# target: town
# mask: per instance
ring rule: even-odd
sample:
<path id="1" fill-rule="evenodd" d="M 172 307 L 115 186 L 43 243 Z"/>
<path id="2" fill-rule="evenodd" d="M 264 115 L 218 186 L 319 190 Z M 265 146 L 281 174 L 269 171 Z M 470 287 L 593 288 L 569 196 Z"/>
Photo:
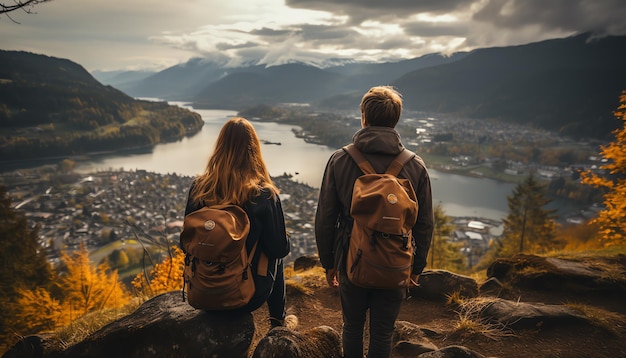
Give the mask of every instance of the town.
<path id="1" fill-rule="evenodd" d="M 52 164 L 38 168 L 2 173 L 1 184 L 7 186 L 15 210 L 25 213 L 30 227 L 38 227 L 40 243 L 46 250 L 51 263 L 58 264 L 61 251 L 71 252 L 83 245 L 92 253 L 91 258 L 97 265 L 109 252 L 94 254 L 102 247 L 113 242 L 132 243 L 143 246 L 154 246 L 151 251 L 165 255 L 167 246 L 178 245 L 189 187 L 194 178 L 186 176 L 153 173 L 142 170 L 130 171 L 111 170 L 88 174 L 65 172 Z M 285 262 L 290 263 L 298 257 L 317 254 L 313 225 L 319 189 L 297 182 L 288 175 L 273 178 L 281 191 L 280 197 L 285 217 L 286 227 L 291 239 L 292 249 Z M 476 262 L 494 236 L 492 230 L 502 224 L 491 219 L 469 218 L 453 218 L 456 229 L 450 239 L 464 244 L 462 249 L 471 264 Z"/>

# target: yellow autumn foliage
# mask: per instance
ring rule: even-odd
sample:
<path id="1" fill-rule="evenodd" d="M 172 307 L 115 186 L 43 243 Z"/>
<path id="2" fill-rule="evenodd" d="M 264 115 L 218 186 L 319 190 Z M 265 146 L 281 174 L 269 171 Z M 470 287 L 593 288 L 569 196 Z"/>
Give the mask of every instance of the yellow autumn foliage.
<path id="1" fill-rule="evenodd" d="M 60 301 L 52 297 L 49 291 L 40 287 L 33 290 L 18 289 L 18 297 L 16 305 L 21 309 L 15 310 L 16 316 L 13 328 L 18 332 L 28 332 L 37 333 L 51 331 L 61 327 L 65 323 L 63 319 L 63 310 Z"/>
<path id="2" fill-rule="evenodd" d="M 120 281 L 116 270 L 110 270 L 106 264 L 95 266 L 89 259 L 89 253 L 84 246 L 78 250 L 69 254 L 64 252 L 60 255 L 62 263 L 58 279 L 51 289 L 40 287 L 32 290 L 20 289 L 14 309 L 15 317 L 12 323 L 14 331 L 22 335 L 53 331 L 66 326 L 75 320 L 88 313 L 105 309 L 115 309 L 120 308 L 127 304 L 131 298 L 128 292 Z"/>
<path id="3" fill-rule="evenodd" d="M 607 190 L 604 196 L 604 208 L 592 222 L 599 226 L 599 236 L 604 246 L 622 245 L 626 245 L 626 130 L 626 91 L 622 91 L 620 98 L 620 104 L 614 113 L 617 119 L 622 120 L 622 127 L 614 131 L 615 140 L 607 145 L 601 147 L 601 156 L 607 160 L 606 164 L 602 165 L 600 168 L 606 171 L 609 175 L 601 175 L 590 170 L 581 173 L 583 183 L 599 188 L 603 188 Z"/>
<path id="4" fill-rule="evenodd" d="M 182 278 L 184 266 L 184 254 L 180 248 L 172 246 L 171 256 L 166 258 L 160 263 L 155 265 L 148 274 L 140 273 L 132 280 L 132 285 L 139 293 L 145 297 L 151 297 L 163 293 L 182 289 L 183 280 Z"/>

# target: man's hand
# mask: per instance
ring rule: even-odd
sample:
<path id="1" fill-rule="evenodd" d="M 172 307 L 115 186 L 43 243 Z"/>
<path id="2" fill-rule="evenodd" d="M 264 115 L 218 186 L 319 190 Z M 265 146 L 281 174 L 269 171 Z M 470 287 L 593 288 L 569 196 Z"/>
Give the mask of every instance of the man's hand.
<path id="1" fill-rule="evenodd" d="M 410 280 L 409 287 L 415 287 L 419 286 L 419 274 L 411 274 Z"/>
<path id="2" fill-rule="evenodd" d="M 328 285 L 332 288 L 336 288 L 340 285 L 339 284 L 337 276 L 337 269 L 333 268 L 334 269 L 327 269 L 326 272 L 326 278 Z"/>

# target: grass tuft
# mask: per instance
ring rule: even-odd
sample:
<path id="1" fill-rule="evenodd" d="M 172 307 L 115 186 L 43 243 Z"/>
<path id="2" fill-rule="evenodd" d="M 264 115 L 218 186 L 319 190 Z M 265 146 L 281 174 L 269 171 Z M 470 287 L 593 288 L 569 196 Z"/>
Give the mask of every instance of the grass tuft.
<path id="1" fill-rule="evenodd" d="M 452 333 L 478 334 L 486 337 L 492 340 L 498 340 L 503 337 L 507 337 L 516 336 L 515 333 L 504 324 L 487 320 L 481 314 L 485 307 L 495 302 L 496 298 L 483 297 L 467 299 L 457 295 L 453 294 L 448 297 L 448 303 L 453 303 L 459 308 L 455 311 L 458 315 L 458 320 L 454 325 Z"/>
<path id="2" fill-rule="evenodd" d="M 292 290 L 298 293 L 309 296 L 314 293 L 314 289 L 322 287 L 326 285 L 324 269 L 316 266 L 310 269 L 301 271 L 294 271 L 292 267 L 285 267 L 285 283 L 288 290 Z"/>

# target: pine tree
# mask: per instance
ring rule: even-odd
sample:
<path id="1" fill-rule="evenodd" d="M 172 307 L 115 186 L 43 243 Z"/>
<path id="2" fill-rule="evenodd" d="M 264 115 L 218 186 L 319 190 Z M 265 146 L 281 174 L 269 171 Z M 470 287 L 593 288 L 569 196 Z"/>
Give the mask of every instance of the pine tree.
<path id="1" fill-rule="evenodd" d="M 14 210 L 11 206 L 11 200 L 5 187 L 0 185 L 0 316 L 0 347 L 11 341 L 15 331 L 13 323 L 13 317 L 18 314 L 21 306 L 17 304 L 20 289 L 34 289 L 38 287 L 48 287 L 53 279 L 52 269 L 46 258 L 44 249 L 40 245 L 38 241 L 38 230 L 29 228 L 26 218 L 23 214 Z"/>
<path id="2" fill-rule="evenodd" d="M 622 127 L 614 131 L 615 140 L 608 145 L 601 148 L 601 155 L 607 160 L 607 164 L 602 165 L 600 168 L 608 171 L 608 176 L 601 176 L 591 171 L 582 172 L 582 179 L 583 183 L 607 190 L 604 196 L 604 208 L 592 222 L 599 225 L 600 241 L 606 246 L 626 244 L 626 91 L 622 91 L 618 108 L 614 113 L 617 119 L 622 121 Z"/>
<path id="3" fill-rule="evenodd" d="M 526 179 L 513 190 L 513 195 L 507 197 L 508 201 L 509 213 L 503 221 L 503 231 L 501 245 L 497 256 L 509 256 L 518 253 L 542 253 L 556 248 L 555 235 L 556 223 L 553 216 L 555 211 L 544 207 L 552 201 L 545 196 L 546 190 L 535 178 L 531 173 Z"/>
<path id="4" fill-rule="evenodd" d="M 429 253 L 428 261 L 431 269 L 443 269 L 455 272 L 464 272 L 467 268 L 466 257 L 461 253 L 460 249 L 462 245 L 449 242 L 450 236 L 454 229 L 454 225 L 451 224 L 451 218 L 447 216 L 441 206 L 437 205 L 434 209 L 434 213 L 435 223 L 433 241 Z"/>

